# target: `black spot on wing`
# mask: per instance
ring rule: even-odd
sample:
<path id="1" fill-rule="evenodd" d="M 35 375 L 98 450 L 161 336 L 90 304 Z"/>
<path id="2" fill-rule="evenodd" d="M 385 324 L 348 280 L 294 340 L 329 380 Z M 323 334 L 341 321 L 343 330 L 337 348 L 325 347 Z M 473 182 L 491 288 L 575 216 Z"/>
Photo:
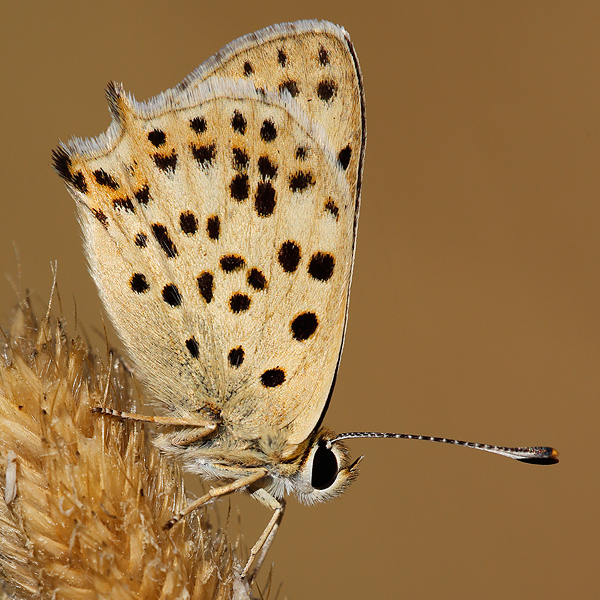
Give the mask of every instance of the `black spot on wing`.
<path id="1" fill-rule="evenodd" d="M 248 198 L 249 194 L 249 179 L 247 174 L 237 174 L 232 180 L 230 184 L 230 193 L 232 198 L 240 202 Z"/>
<path id="2" fill-rule="evenodd" d="M 277 166 L 273 163 L 271 161 L 268 156 L 260 156 L 258 160 L 258 168 L 262 179 L 274 179 L 277 174 Z"/>
<path id="3" fill-rule="evenodd" d="M 148 239 L 146 235 L 146 234 L 140 232 L 136 234 L 134 239 L 135 243 L 138 247 L 143 248 L 147 247 Z"/>
<path id="4" fill-rule="evenodd" d="M 124 197 L 122 198 L 117 198 L 112 201 L 114 209 L 133 213 L 135 212 L 134 206 L 132 200 L 128 197 Z"/>
<path id="5" fill-rule="evenodd" d="M 332 254 L 323 252 L 316 252 L 310 259 L 308 270 L 309 274 L 316 280 L 325 281 L 329 280 L 333 274 L 335 265 L 335 259 Z"/>
<path id="6" fill-rule="evenodd" d="M 276 203 L 275 196 L 275 190 L 271 183 L 267 181 L 268 182 L 259 182 L 257 187 L 254 205 L 257 214 L 262 217 L 267 217 L 272 215 L 274 211 Z"/>
<path id="7" fill-rule="evenodd" d="M 278 261 L 285 272 L 290 273 L 294 272 L 297 268 L 301 257 L 301 251 L 299 245 L 289 239 L 281 245 L 278 254 Z"/>
<path id="8" fill-rule="evenodd" d="M 285 379 L 285 374 L 284 370 L 278 367 L 279 368 L 270 369 L 266 371 L 262 374 L 260 378 L 261 382 L 264 387 L 276 387 L 284 383 Z"/>
<path id="9" fill-rule="evenodd" d="M 68 182 L 79 191 L 82 193 L 87 193 L 88 189 L 85 177 L 81 171 L 72 172 L 72 160 L 64 148 L 60 147 L 52 151 L 52 158 L 55 169 L 61 178 Z"/>
<path id="10" fill-rule="evenodd" d="M 87 193 L 88 189 L 86 181 L 84 176 L 81 171 L 76 171 L 73 175 L 71 182 L 76 189 L 83 193 Z"/>
<path id="11" fill-rule="evenodd" d="M 199 145 L 191 143 L 190 147 L 192 155 L 197 162 L 199 166 L 206 167 L 212 164 L 216 155 L 216 146 L 214 143 L 205 145 Z"/>
<path id="12" fill-rule="evenodd" d="M 218 240 L 220 235 L 220 220 L 218 216 L 214 215 L 207 219 L 207 224 L 206 229 L 208 236 L 211 240 Z"/>
<path id="13" fill-rule="evenodd" d="M 207 303 L 211 302 L 213 298 L 214 288 L 214 278 L 211 272 L 206 271 L 197 276 L 197 282 L 200 293 Z"/>
<path id="14" fill-rule="evenodd" d="M 251 301 L 250 297 L 245 294 L 241 293 L 234 293 L 231 297 L 229 302 L 230 308 L 233 313 L 238 313 L 247 311 L 250 307 Z"/>
<path id="15" fill-rule="evenodd" d="M 348 168 L 352 154 L 352 150 L 349 144 L 339 152 L 338 157 L 338 161 L 341 167 L 345 170 Z"/>
<path id="16" fill-rule="evenodd" d="M 167 230 L 165 226 L 161 224 L 156 223 L 151 225 L 151 228 L 155 238 L 165 253 L 167 257 L 174 258 L 178 255 L 178 251 L 174 243 L 170 237 Z"/>
<path id="17" fill-rule="evenodd" d="M 180 214 L 180 225 L 182 232 L 188 235 L 192 235 L 196 233 L 198 228 L 198 221 L 196 217 L 193 212 L 189 211 L 185 211 Z"/>
<path id="18" fill-rule="evenodd" d="M 203 117 L 196 117 L 190 120 L 190 126 L 193 131 L 198 134 L 205 133 L 207 126 L 206 119 Z"/>
<path id="19" fill-rule="evenodd" d="M 322 80 L 317 86 L 317 95 L 322 101 L 326 102 L 330 102 L 337 93 L 337 87 L 336 83 L 332 80 Z"/>
<path id="20" fill-rule="evenodd" d="M 102 169 L 98 169 L 92 172 L 95 179 L 98 184 L 113 190 L 119 189 L 119 185 L 116 181 L 112 176 Z"/>
<path id="21" fill-rule="evenodd" d="M 146 292 L 149 288 L 149 285 L 144 274 L 139 273 L 135 273 L 130 280 L 130 286 L 133 291 L 139 294 Z"/>
<path id="22" fill-rule="evenodd" d="M 310 186 L 315 186 L 315 181 L 312 173 L 307 171 L 298 171 L 290 176 L 289 185 L 291 191 L 295 193 L 298 192 L 302 192 Z"/>
<path id="23" fill-rule="evenodd" d="M 297 97 L 299 93 L 298 85 L 296 81 L 288 79 L 280 83 L 279 88 L 279 92 L 281 93 L 286 90 L 287 90 L 292 97 Z"/>
<path id="24" fill-rule="evenodd" d="M 272 120 L 268 119 L 263 121 L 260 132 L 261 138 L 266 142 L 271 142 L 275 140 L 277 136 L 277 131 L 275 126 Z"/>
<path id="25" fill-rule="evenodd" d="M 242 113 L 236 110 L 232 118 L 231 124 L 234 131 L 239 134 L 244 135 L 246 131 L 247 122 L 245 118 Z"/>
<path id="26" fill-rule="evenodd" d="M 315 332 L 318 326 L 318 319 L 314 312 L 304 312 L 296 317 L 291 323 L 291 329 L 293 338 L 298 341 L 304 341 L 311 337 Z"/>
<path id="27" fill-rule="evenodd" d="M 307 156 L 308 152 L 307 148 L 303 147 L 304 146 L 299 146 L 296 150 L 295 157 L 296 155 L 296 159 L 301 160 L 305 160 Z"/>
<path id="28" fill-rule="evenodd" d="M 230 350 L 228 354 L 228 358 L 229 364 L 233 367 L 239 367 L 243 363 L 245 355 L 243 348 L 240 346 Z"/>
<path id="29" fill-rule="evenodd" d="M 165 144 L 166 140 L 166 136 L 163 130 L 155 129 L 148 133 L 148 139 L 154 147 L 159 147 Z"/>
<path id="30" fill-rule="evenodd" d="M 108 219 L 106 215 L 102 210 L 93 208 L 91 210 L 95 218 L 106 228 L 108 227 Z"/>
<path id="31" fill-rule="evenodd" d="M 165 173 L 174 173 L 176 169 L 178 157 L 176 151 L 174 150 L 169 154 L 153 154 L 152 157 L 156 167 Z"/>
<path id="32" fill-rule="evenodd" d="M 235 170 L 242 171 L 247 169 L 249 161 L 248 155 L 243 149 L 239 148 L 233 148 L 233 166 Z"/>
<path id="33" fill-rule="evenodd" d="M 190 337 L 185 343 L 187 348 L 193 358 L 198 358 L 199 356 L 199 345 L 197 341 L 194 337 Z"/>
<path id="34" fill-rule="evenodd" d="M 144 185 L 136 191 L 134 193 L 135 198 L 137 199 L 139 203 L 143 205 L 147 205 L 149 201 L 150 197 L 149 190 L 149 185 Z"/>
<path id="35" fill-rule="evenodd" d="M 329 55 L 326 49 L 322 46 L 321 46 L 319 50 L 318 57 L 321 66 L 326 66 L 328 65 L 330 61 L 329 59 Z"/>
<path id="36" fill-rule="evenodd" d="M 231 273 L 235 271 L 239 270 L 245 266 L 245 260 L 241 256 L 233 254 L 221 256 L 220 265 L 222 270 L 227 273 Z"/>
<path id="37" fill-rule="evenodd" d="M 177 307 L 181 306 L 182 302 L 182 297 L 179 290 L 175 284 L 168 284 L 163 287 L 162 294 L 163 300 L 172 307 Z"/>
<path id="38" fill-rule="evenodd" d="M 249 272 L 247 277 L 247 281 L 249 285 L 253 288 L 258 291 L 264 290 L 266 286 L 266 279 L 264 275 L 260 270 L 256 268 L 252 268 Z"/>
<path id="39" fill-rule="evenodd" d="M 339 209 L 338 207 L 332 199 L 328 199 L 326 202 L 324 207 L 326 211 L 330 213 L 337 220 L 339 216 Z"/>

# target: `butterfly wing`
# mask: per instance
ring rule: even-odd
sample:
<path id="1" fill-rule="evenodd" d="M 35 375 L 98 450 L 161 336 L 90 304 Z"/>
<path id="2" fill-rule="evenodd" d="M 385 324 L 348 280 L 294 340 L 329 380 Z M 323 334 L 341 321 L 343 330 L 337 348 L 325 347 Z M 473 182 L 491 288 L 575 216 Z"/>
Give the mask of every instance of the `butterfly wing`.
<path id="1" fill-rule="evenodd" d="M 290 445 L 304 441 L 323 412 L 334 377 L 343 340 L 354 247 L 364 127 L 359 124 L 360 142 L 348 131 L 332 139 L 333 121 L 321 117 L 326 108 L 348 103 L 345 90 L 361 97 L 357 68 L 353 86 L 338 83 L 335 96 L 319 100 L 324 106 L 310 112 L 316 98 L 270 91 L 270 84 L 258 90 L 253 80 L 219 77 L 230 73 L 216 69 L 142 105 L 127 97 L 117 85 L 108 90 L 114 121 L 108 132 L 96 140 L 74 141 L 55 152 L 55 164 L 76 198 L 90 268 L 108 313 L 149 393 L 172 415 L 187 418 L 206 407 L 218 412 L 237 437 L 257 439 L 270 430 L 285 430 Z M 318 57 L 323 42 L 307 29 L 300 33 L 293 30 L 279 36 L 289 58 L 304 47 L 299 37 L 306 37 Z M 258 72 L 262 54 L 259 34 L 255 46 L 228 52 L 229 62 L 252 60 Z M 340 160 L 340 143 L 354 144 L 349 160 Z M 352 118 L 362 124 L 362 103 L 352 104 Z M 337 119 L 345 112 L 336 107 Z"/>

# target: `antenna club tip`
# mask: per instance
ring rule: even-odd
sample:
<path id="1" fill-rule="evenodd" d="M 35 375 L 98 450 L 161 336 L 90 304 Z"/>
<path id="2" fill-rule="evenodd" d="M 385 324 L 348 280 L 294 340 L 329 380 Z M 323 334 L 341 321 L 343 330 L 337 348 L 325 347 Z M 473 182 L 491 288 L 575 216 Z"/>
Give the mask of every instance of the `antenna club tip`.
<path id="1" fill-rule="evenodd" d="M 523 462 L 530 464 L 548 465 L 557 464 L 559 461 L 559 455 L 558 451 L 554 448 L 550 447 L 542 447 L 540 448 L 535 448 L 536 452 L 536 456 L 520 459 L 522 463 Z"/>
<path id="2" fill-rule="evenodd" d="M 555 464 L 559 462 L 559 453 L 556 449 L 552 447 L 548 447 L 548 448 L 543 449 L 546 450 L 545 456 L 548 460 L 548 464 Z"/>

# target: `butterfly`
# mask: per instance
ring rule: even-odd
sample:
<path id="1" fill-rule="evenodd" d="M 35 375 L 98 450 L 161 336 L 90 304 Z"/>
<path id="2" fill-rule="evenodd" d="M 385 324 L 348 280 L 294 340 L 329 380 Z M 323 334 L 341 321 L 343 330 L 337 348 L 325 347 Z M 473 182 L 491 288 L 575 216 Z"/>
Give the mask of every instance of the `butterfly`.
<path id="1" fill-rule="evenodd" d="M 271 26 L 228 44 L 175 87 L 146 102 L 138 102 L 114 82 L 108 85 L 107 96 L 113 120 L 107 132 L 92 140 L 74 139 L 54 150 L 54 164 L 76 202 L 89 266 L 106 310 L 157 413 L 153 418 L 98 407 L 100 413 L 159 424 L 154 444 L 190 472 L 221 483 L 170 520 L 170 528 L 192 510 L 213 499 L 243 489 L 274 513 L 252 551 L 241 576 L 251 578 L 259 569 L 283 516 L 286 494 L 294 493 L 306 505 L 339 496 L 357 475 L 360 459 L 352 461 L 342 440 L 357 437 L 404 437 L 457 443 L 531 462 L 556 462 L 556 452 L 549 448 L 506 448 L 411 435 L 355 432 L 337 436 L 322 425 L 332 393 L 343 347 L 355 249 L 366 135 L 364 90 L 357 56 L 346 30 L 325 21 L 302 21 Z"/>

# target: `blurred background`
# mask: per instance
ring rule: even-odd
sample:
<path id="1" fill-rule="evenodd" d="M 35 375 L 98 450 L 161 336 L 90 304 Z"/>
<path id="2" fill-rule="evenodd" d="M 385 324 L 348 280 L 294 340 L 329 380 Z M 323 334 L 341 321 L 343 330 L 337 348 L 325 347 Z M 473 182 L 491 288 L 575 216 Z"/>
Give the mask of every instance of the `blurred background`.
<path id="1" fill-rule="evenodd" d="M 4 273 L 16 278 L 18 252 L 23 286 L 33 289 L 40 307 L 46 304 L 52 281 L 51 261 L 57 261 L 61 307 L 72 328 L 76 317 L 93 342 L 103 348 L 101 307 L 82 254 L 74 204 L 50 165 L 50 152 L 61 138 L 96 136 L 110 124 L 103 89 L 114 78 L 141 101 L 175 85 L 204 60 L 234 38 L 277 22 L 319 17 L 343 25 L 350 32 L 361 63 L 366 91 L 368 134 L 361 217 L 348 334 L 336 391 L 325 423 L 337 431 L 376 430 L 443 436 L 501 445 L 555 445 L 562 461 L 555 467 L 531 466 L 465 449 L 411 441 L 360 440 L 349 443 L 354 456 L 365 454 L 360 478 L 342 498 L 308 509 L 292 500 L 269 557 L 279 598 L 422 598 L 551 599 L 599 597 L 600 263 L 600 5 L 588 2 L 385 1 L 374 4 L 346 0 L 239 2 L 109 0 L 99 3 L 59 1 L 1 4 L 1 111 L 0 290 L 2 327 L 7 321 L 16 297 Z M 251 546 L 271 515 L 251 500 L 235 496 L 233 522 L 238 508 L 247 544 Z"/>

